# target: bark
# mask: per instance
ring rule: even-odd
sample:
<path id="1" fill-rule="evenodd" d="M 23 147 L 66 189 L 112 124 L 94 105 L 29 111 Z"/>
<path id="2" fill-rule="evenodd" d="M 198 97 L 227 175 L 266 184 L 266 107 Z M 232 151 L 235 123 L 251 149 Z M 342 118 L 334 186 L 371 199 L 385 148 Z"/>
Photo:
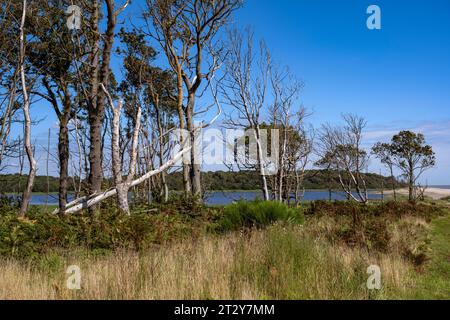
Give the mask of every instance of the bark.
<path id="1" fill-rule="evenodd" d="M 105 94 L 102 90 L 98 90 L 98 84 L 101 83 L 107 88 L 109 84 L 111 52 L 114 40 L 114 31 L 116 24 L 116 14 L 114 11 L 114 0 L 106 0 L 107 16 L 107 25 L 102 54 L 101 66 L 99 66 L 99 61 L 98 52 L 94 53 L 91 76 L 94 77 L 91 81 L 92 91 L 88 118 L 90 127 L 90 149 L 89 158 L 90 168 L 89 181 L 91 193 L 100 192 L 103 179 L 103 171 L 102 167 L 103 157 L 103 145 L 102 128 L 105 110 Z M 95 10 L 93 19 L 94 27 L 94 31 L 97 35 L 96 47 L 93 49 L 98 51 L 99 47 L 99 41 L 98 18 L 99 10 L 97 1 L 94 1 Z"/>
<path id="2" fill-rule="evenodd" d="M 122 178 L 122 162 L 120 152 L 120 116 L 122 108 L 122 103 L 121 100 L 116 108 L 113 105 L 111 101 L 111 107 L 113 112 L 112 127 L 112 169 L 113 173 L 114 181 L 117 191 L 117 198 L 120 209 L 125 213 L 129 213 L 128 196 L 126 187 L 123 183 Z"/>
<path id="3" fill-rule="evenodd" d="M 178 92 L 177 99 L 177 109 L 179 121 L 179 127 L 182 133 L 185 130 L 185 121 L 184 116 L 185 118 L 183 107 L 183 87 L 182 72 L 180 68 L 177 73 L 177 88 Z M 182 164 L 183 176 L 183 183 L 185 195 L 186 198 L 190 197 L 192 193 L 192 188 L 190 180 L 190 171 L 189 164 L 184 160 Z M 185 138 L 181 133 L 180 138 L 180 143 L 183 148 L 185 142 Z"/>
<path id="4" fill-rule="evenodd" d="M 165 149 L 164 136 L 161 115 L 159 109 L 159 99 L 157 98 L 154 100 L 156 101 L 155 105 L 157 106 L 155 109 L 156 113 L 156 117 L 158 129 L 159 137 L 159 158 L 160 166 L 162 166 L 164 162 Z M 163 202 L 168 202 L 169 198 L 169 191 L 166 176 L 166 172 L 162 172 L 161 175 L 161 179 Z"/>
<path id="5" fill-rule="evenodd" d="M 389 165 L 390 172 L 391 174 L 392 182 L 392 186 L 394 201 L 397 201 L 396 186 L 395 179 L 393 171 L 393 166 L 391 165 Z"/>
<path id="6" fill-rule="evenodd" d="M 190 160 L 191 163 L 190 168 L 190 180 L 192 188 L 192 193 L 194 197 L 199 198 L 202 196 L 201 175 L 201 166 L 197 157 L 199 151 L 197 149 L 196 138 L 198 131 L 195 126 L 193 122 L 193 113 L 195 102 L 195 93 L 190 93 L 188 99 L 188 105 L 186 113 L 186 119 L 187 129 L 190 135 L 190 143 L 191 147 Z"/>
<path id="7" fill-rule="evenodd" d="M 58 150 L 58 154 L 60 166 L 59 189 L 59 203 L 60 213 L 64 215 L 67 202 L 67 196 L 69 173 L 68 174 L 69 166 L 70 149 L 69 146 L 69 132 L 68 127 L 71 115 L 71 101 L 66 87 L 64 91 L 65 96 L 64 103 L 64 108 L 62 113 L 60 117 L 59 136 Z"/>
<path id="8" fill-rule="evenodd" d="M 120 209 L 126 214 L 130 214 L 130 211 L 128 201 L 128 192 L 135 175 L 137 163 L 137 153 L 140 129 L 141 127 L 141 108 L 139 102 L 137 105 L 137 109 L 135 121 L 135 126 L 132 139 L 129 170 L 126 181 L 123 181 L 123 163 L 120 151 L 120 121 L 123 104 L 121 100 L 115 108 L 112 99 L 103 84 L 101 84 L 102 90 L 108 98 L 113 111 L 112 128 L 112 160 L 114 181 L 117 193 L 117 198 Z"/>
<path id="9" fill-rule="evenodd" d="M 408 188 L 409 190 L 409 201 L 411 201 L 411 202 L 415 201 L 414 186 L 415 182 L 414 175 L 413 165 L 412 161 L 409 161 L 409 169 L 410 167 L 409 174 Z"/>
<path id="10" fill-rule="evenodd" d="M 258 154 L 257 156 L 258 166 L 260 174 L 261 179 L 263 196 L 265 201 L 271 200 L 270 199 L 268 188 L 267 180 L 264 167 L 265 166 L 264 161 L 265 158 L 263 154 L 262 147 L 260 139 L 260 130 L 258 126 L 256 126 L 255 133 L 255 137 L 257 145 L 257 150 Z"/>
<path id="11" fill-rule="evenodd" d="M 36 167 L 36 162 L 33 155 L 33 150 L 31 146 L 31 120 L 29 110 L 30 102 L 26 86 L 25 67 L 25 44 L 24 27 L 26 15 L 27 0 L 23 0 L 23 10 L 20 31 L 20 62 L 21 60 L 20 68 L 23 97 L 24 102 L 23 106 L 24 120 L 24 147 L 28 158 L 29 166 L 29 173 L 25 190 L 23 191 L 21 208 L 20 209 L 20 215 L 24 217 L 28 209 L 30 198 L 34 183 L 37 168 Z"/>

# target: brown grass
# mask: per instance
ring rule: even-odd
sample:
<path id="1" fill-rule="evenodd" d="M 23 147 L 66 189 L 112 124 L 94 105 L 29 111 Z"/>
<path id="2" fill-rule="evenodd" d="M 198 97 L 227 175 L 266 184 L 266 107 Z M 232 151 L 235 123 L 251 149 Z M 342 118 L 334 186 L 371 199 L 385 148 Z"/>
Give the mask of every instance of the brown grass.
<path id="1" fill-rule="evenodd" d="M 235 233 L 223 236 L 205 236 L 199 239 L 153 248 L 140 253 L 125 250 L 101 256 L 81 251 L 66 257 L 51 255 L 44 257 L 39 265 L 9 260 L 0 260 L 0 299 L 232 299 L 358 299 L 402 297 L 415 285 L 410 275 L 414 266 L 396 249 L 389 253 L 369 252 L 361 247 L 349 247 L 341 243 L 331 243 L 320 236 L 321 231 L 332 229 L 332 221 L 327 219 L 309 223 L 308 227 L 276 226 L 246 235 Z M 383 289 L 375 294 L 366 289 L 367 267 L 373 264 L 380 265 L 382 272 Z M 65 269 L 69 265 L 80 265 L 82 274 L 82 290 L 75 291 L 67 290 Z M 396 238 L 398 243 L 404 241 L 403 229 L 399 228 Z"/>

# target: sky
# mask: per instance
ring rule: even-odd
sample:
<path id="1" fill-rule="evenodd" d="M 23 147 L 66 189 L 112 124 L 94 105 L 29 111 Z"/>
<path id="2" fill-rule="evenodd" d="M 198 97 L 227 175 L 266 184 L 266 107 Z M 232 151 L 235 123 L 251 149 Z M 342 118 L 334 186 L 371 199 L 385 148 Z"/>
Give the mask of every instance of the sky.
<path id="1" fill-rule="evenodd" d="M 236 12 L 232 24 L 238 28 L 252 27 L 256 38 L 264 39 L 276 61 L 289 67 L 294 74 L 305 83 L 299 102 L 313 112 L 309 119 L 315 128 L 326 122 L 339 123 L 342 113 L 355 113 L 366 118 L 368 123 L 365 135 L 365 143 L 367 147 L 378 141 L 387 141 L 400 130 L 410 130 L 423 133 L 436 152 L 438 165 L 424 175 L 422 182 L 431 185 L 450 185 L 450 0 L 371 0 L 343 0 L 339 1 L 325 0 L 247 0 L 243 8 Z M 56 121 L 50 108 L 47 116 L 43 108 L 35 109 L 31 116 L 45 116 L 44 120 L 33 129 L 43 144 L 46 139 L 48 127 Z M 377 4 L 381 10 L 381 30 L 369 30 L 366 25 L 368 5 Z M 134 0 L 130 6 L 128 16 L 138 15 L 143 1 Z M 370 171 L 387 173 L 375 159 L 370 166 Z"/>

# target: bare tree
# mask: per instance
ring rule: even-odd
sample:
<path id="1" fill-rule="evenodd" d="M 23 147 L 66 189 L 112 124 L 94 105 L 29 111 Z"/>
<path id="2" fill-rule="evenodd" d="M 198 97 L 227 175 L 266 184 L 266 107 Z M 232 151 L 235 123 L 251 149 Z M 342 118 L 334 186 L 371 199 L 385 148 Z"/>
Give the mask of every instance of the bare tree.
<path id="1" fill-rule="evenodd" d="M 302 107 L 296 113 L 294 106 L 302 88 L 302 83 L 296 79 L 291 73 L 288 68 L 280 68 L 275 66 L 271 66 L 270 81 L 274 98 L 273 104 L 268 108 L 271 115 L 271 126 L 280 131 L 278 168 L 276 177 L 274 180 L 274 188 L 275 199 L 281 202 L 289 200 L 290 194 L 288 184 L 290 170 L 297 170 L 297 164 L 289 161 L 294 159 L 296 155 L 294 150 L 295 146 L 301 147 L 294 144 L 297 137 L 295 135 L 298 133 L 292 125 L 295 116 L 297 118 L 298 124 L 302 123 L 306 113 Z"/>
<path id="2" fill-rule="evenodd" d="M 208 87 L 210 81 L 218 68 L 218 56 L 222 49 L 215 42 L 215 38 L 223 25 L 227 22 L 233 11 L 241 5 L 241 0 L 188 0 L 184 1 L 164 0 L 147 0 L 148 10 L 145 16 L 149 27 L 149 34 L 157 40 L 163 50 L 172 69 L 176 76 L 177 88 L 176 102 L 179 120 L 179 126 L 181 130 L 187 129 L 189 133 L 190 144 L 192 147 L 190 157 L 190 166 L 185 162 L 183 166 L 183 181 L 186 197 L 192 193 L 196 197 L 200 197 L 202 193 L 201 180 L 201 167 L 198 157 L 199 151 L 196 142 L 200 128 L 194 124 L 194 117 L 203 111 L 196 109 L 196 99 L 202 96 L 205 87 Z M 180 144 L 183 146 L 185 137 L 180 137 Z"/>
<path id="3" fill-rule="evenodd" d="M 225 57 L 226 73 L 221 85 L 221 93 L 226 104 L 233 108 L 233 113 L 227 116 L 225 123 L 234 128 L 252 129 L 257 148 L 256 153 L 256 166 L 261 178 L 261 184 L 264 200 L 270 200 L 265 164 L 267 156 L 264 151 L 262 143 L 261 127 L 262 123 L 262 111 L 267 107 L 266 102 L 270 69 L 271 58 L 266 45 L 261 41 L 259 51 L 259 61 L 255 59 L 253 39 L 253 34 L 248 30 L 245 40 L 238 31 L 231 31 L 229 34 L 229 51 Z"/>
<path id="4" fill-rule="evenodd" d="M 28 158 L 29 166 L 29 171 L 26 188 L 25 189 L 22 196 L 22 202 L 20 210 L 20 215 L 24 216 L 27 212 L 30 198 L 33 187 L 37 169 L 37 165 L 35 161 L 31 144 L 31 121 L 29 107 L 30 109 L 30 101 L 27 86 L 25 72 L 25 31 L 24 31 L 26 16 L 27 4 L 27 0 L 23 0 L 23 10 L 20 28 L 20 53 L 19 57 L 20 61 L 20 71 L 22 87 L 23 99 L 24 127 L 24 147 Z"/>
<path id="5" fill-rule="evenodd" d="M 290 194 L 294 192 L 296 205 L 299 205 L 302 198 L 305 192 L 303 185 L 306 172 L 306 168 L 310 162 L 312 153 L 314 149 L 314 130 L 310 127 L 308 128 L 305 122 L 305 119 L 308 115 L 304 108 L 301 108 L 294 116 L 294 122 L 292 125 L 292 129 L 287 136 L 287 147 L 286 151 L 287 165 L 287 183 L 285 199 L 290 200 Z"/>
<path id="6" fill-rule="evenodd" d="M 334 127 L 330 125 L 323 125 L 320 134 L 320 147 L 319 153 L 321 158 L 316 164 L 336 171 L 338 175 L 341 187 L 349 199 L 364 203 L 368 203 L 368 193 L 363 171 L 367 168 L 369 157 L 367 153 L 362 147 L 362 143 L 363 131 L 366 125 L 366 121 L 362 118 L 354 115 L 344 115 L 343 117 L 345 124 L 343 127 Z M 356 190 L 356 196 L 352 193 Z"/>
<path id="7" fill-rule="evenodd" d="M 135 176 L 137 161 L 137 154 L 139 137 L 141 122 L 141 109 L 140 104 L 137 104 L 137 108 L 135 118 L 135 125 L 132 138 L 132 142 L 130 158 L 129 170 L 127 178 L 123 182 L 123 158 L 121 157 L 120 146 L 120 122 L 123 103 L 121 100 L 115 107 L 111 96 L 103 85 L 101 83 L 101 87 L 105 92 L 107 96 L 111 107 L 113 111 L 113 115 L 111 127 L 112 127 L 112 167 L 115 187 L 117 191 L 117 196 L 120 210 L 130 215 L 130 211 L 128 201 L 128 192 L 131 186 L 131 184 Z"/>

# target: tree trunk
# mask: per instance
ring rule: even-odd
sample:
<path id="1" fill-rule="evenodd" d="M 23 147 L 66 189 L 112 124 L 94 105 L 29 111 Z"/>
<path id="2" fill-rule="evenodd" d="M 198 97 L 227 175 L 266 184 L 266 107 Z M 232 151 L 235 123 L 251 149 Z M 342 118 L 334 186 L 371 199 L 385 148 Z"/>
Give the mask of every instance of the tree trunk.
<path id="1" fill-rule="evenodd" d="M 70 117 L 70 110 L 66 110 L 67 104 L 60 120 L 59 137 L 58 151 L 60 168 L 59 173 L 60 173 L 59 182 L 59 202 L 60 214 L 64 214 L 67 203 L 68 176 L 69 162 L 69 156 L 70 152 L 69 147 L 69 136 L 68 125 Z M 70 109 L 70 101 L 66 102 Z"/>
<path id="2" fill-rule="evenodd" d="M 91 74 L 98 79 L 91 79 L 92 83 L 92 87 L 91 104 L 89 110 L 90 140 L 90 152 L 89 156 L 90 168 L 89 181 L 91 193 L 101 192 L 103 177 L 102 160 L 103 162 L 102 127 L 105 110 L 105 92 L 98 88 L 99 84 L 103 85 L 107 88 L 109 84 L 110 66 L 111 51 L 114 39 L 114 31 L 116 23 L 116 14 L 114 11 L 114 1 L 110 0 L 105 0 L 107 11 L 107 24 L 106 33 L 104 39 L 104 46 L 102 52 L 102 60 L 100 70 L 98 64 L 98 52 L 94 53 L 94 61 L 91 67 L 95 70 Z M 98 5 L 96 0 L 95 5 L 94 24 L 95 32 L 99 34 L 98 25 Z M 98 41 L 95 41 L 98 49 Z M 98 40 L 100 38 L 97 34 Z"/>
<path id="3" fill-rule="evenodd" d="M 37 168 L 36 166 L 36 162 L 33 155 L 33 150 L 31 146 L 31 121 L 29 109 L 30 103 L 26 86 L 25 69 L 25 45 L 24 26 L 25 24 L 27 1 L 23 0 L 23 10 L 20 31 L 20 68 L 24 105 L 23 103 L 24 123 L 24 146 L 29 162 L 29 173 L 26 187 L 22 196 L 22 202 L 20 210 L 20 215 L 24 217 L 28 209 L 30 198 L 34 183 Z"/>
<path id="4" fill-rule="evenodd" d="M 393 171 L 393 169 L 392 165 L 389 166 L 391 175 L 392 182 L 392 186 L 394 201 L 397 201 L 396 186 L 395 179 Z"/>
<path id="5" fill-rule="evenodd" d="M 183 105 L 183 87 L 182 72 L 180 68 L 177 72 L 177 92 L 178 90 L 177 99 L 177 109 L 179 121 L 180 137 L 180 143 L 182 150 L 185 146 L 184 145 L 186 137 L 183 136 L 183 132 L 185 129 L 185 123 Z M 185 160 L 184 156 L 182 160 L 183 180 L 183 184 L 184 188 L 185 198 L 191 197 L 192 190 L 190 180 L 190 171 L 189 164 Z"/>
<path id="6" fill-rule="evenodd" d="M 259 128 L 260 127 L 256 126 L 255 133 L 255 137 L 257 145 L 258 158 L 257 160 L 260 173 L 260 176 L 262 185 L 262 189 L 264 200 L 265 201 L 271 200 L 270 199 L 269 193 L 268 189 L 267 180 L 264 167 L 265 166 L 264 161 L 265 157 L 264 157 L 261 143 L 260 138 L 260 133 Z"/>
<path id="7" fill-rule="evenodd" d="M 157 101 L 156 105 L 158 106 L 155 110 L 156 112 L 157 122 L 159 134 L 159 154 L 160 166 L 162 166 L 164 162 L 165 147 L 164 146 L 164 135 L 162 123 L 161 115 L 159 111 L 159 101 L 160 100 L 156 99 Z M 163 202 L 167 203 L 169 199 L 169 193 L 168 186 L 166 178 L 166 172 L 162 172 L 161 175 L 161 179 Z"/>
<path id="8" fill-rule="evenodd" d="M 409 176 L 409 184 L 408 182 L 409 188 L 409 201 L 413 202 L 415 200 L 414 189 L 414 174 L 412 170 L 411 169 Z"/>
<path id="9" fill-rule="evenodd" d="M 189 131 L 190 137 L 191 148 L 190 157 L 191 164 L 190 165 L 190 177 L 193 195 L 199 200 L 202 196 L 201 177 L 201 165 L 198 158 L 197 134 L 199 134 L 198 130 L 196 130 L 193 117 L 193 113 L 195 102 L 195 94 L 190 93 L 188 99 L 188 105 L 186 113 L 186 118 L 187 130 Z"/>
<path id="10" fill-rule="evenodd" d="M 90 192 L 93 193 L 100 192 L 101 190 L 103 176 L 102 167 L 102 117 L 92 111 L 89 116 L 90 134 L 90 139 L 89 162 L 90 166 L 89 177 L 89 184 Z"/>

